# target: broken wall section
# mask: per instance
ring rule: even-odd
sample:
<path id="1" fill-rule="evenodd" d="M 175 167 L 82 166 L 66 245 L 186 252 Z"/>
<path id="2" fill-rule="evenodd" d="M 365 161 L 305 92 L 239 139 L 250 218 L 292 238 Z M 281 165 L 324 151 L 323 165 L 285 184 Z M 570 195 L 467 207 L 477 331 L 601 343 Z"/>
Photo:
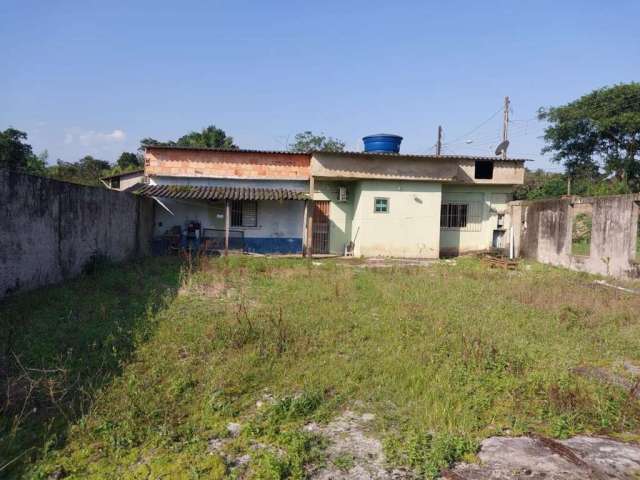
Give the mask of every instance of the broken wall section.
<path id="1" fill-rule="evenodd" d="M 153 202 L 149 199 L 140 198 L 128 193 L 118 192 L 96 187 L 88 187 L 31 175 L 21 174 L 0 169 L 0 299 L 6 295 L 35 288 L 76 276 L 97 259 L 106 259 L 117 262 L 150 253 L 150 242 L 153 225 Z"/>
<path id="2" fill-rule="evenodd" d="M 587 272 L 623 278 L 640 278 L 640 256 L 638 252 L 638 216 L 640 201 L 640 194 L 594 197 L 567 197 L 547 200 L 510 202 L 509 206 L 514 230 L 514 245 L 516 256 L 534 259 L 541 262 Z"/>

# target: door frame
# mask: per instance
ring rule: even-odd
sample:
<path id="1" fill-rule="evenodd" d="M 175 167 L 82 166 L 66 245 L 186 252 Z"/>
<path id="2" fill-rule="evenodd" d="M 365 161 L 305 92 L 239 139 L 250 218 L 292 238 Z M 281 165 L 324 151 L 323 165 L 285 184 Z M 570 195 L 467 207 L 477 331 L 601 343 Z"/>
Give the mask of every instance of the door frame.
<path id="1" fill-rule="evenodd" d="M 330 254 L 330 201 L 319 200 L 313 202 L 313 210 L 311 253 L 314 254 Z"/>

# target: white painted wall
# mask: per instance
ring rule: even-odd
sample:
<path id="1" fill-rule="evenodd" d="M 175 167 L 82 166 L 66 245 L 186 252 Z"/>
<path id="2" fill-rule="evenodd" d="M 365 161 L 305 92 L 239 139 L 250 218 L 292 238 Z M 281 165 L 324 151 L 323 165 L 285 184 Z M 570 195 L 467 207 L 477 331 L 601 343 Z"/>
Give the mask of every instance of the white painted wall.
<path id="1" fill-rule="evenodd" d="M 257 207 L 257 227 L 232 227 L 233 230 L 240 230 L 245 232 L 245 237 L 252 238 L 292 238 L 302 238 L 304 202 L 300 201 L 259 201 Z M 199 221 L 204 228 L 224 229 L 224 202 L 211 202 L 195 200 L 163 199 L 158 199 L 175 214 L 172 215 L 159 205 L 156 206 L 156 219 L 154 231 L 154 235 L 161 235 L 168 229 L 175 225 L 183 226 L 190 221 Z"/>
<path id="2" fill-rule="evenodd" d="M 243 230 L 247 238 L 302 238 L 304 201 L 259 201 L 257 208 L 258 227 L 232 227 L 233 230 Z M 182 226 L 186 223 L 193 220 L 199 221 L 204 228 L 224 229 L 224 201 L 212 202 L 196 200 L 167 199 L 158 199 L 169 208 L 176 216 L 172 215 L 159 205 L 156 209 L 156 220 L 154 232 L 158 236 L 174 225 Z M 266 188 L 284 188 L 307 191 L 309 182 L 301 181 L 275 180 L 246 180 L 182 177 L 155 176 L 150 178 L 150 185 L 181 185 Z"/>

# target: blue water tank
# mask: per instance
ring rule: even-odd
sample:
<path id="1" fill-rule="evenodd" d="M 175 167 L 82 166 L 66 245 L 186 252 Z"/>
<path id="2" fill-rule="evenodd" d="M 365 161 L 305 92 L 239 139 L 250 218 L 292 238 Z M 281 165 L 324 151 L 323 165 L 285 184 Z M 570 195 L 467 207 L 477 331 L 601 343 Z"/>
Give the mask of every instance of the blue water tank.
<path id="1" fill-rule="evenodd" d="M 399 153 L 401 141 L 402 141 L 403 137 L 392 134 L 376 134 L 363 137 L 364 147 L 365 152 L 395 153 Z"/>

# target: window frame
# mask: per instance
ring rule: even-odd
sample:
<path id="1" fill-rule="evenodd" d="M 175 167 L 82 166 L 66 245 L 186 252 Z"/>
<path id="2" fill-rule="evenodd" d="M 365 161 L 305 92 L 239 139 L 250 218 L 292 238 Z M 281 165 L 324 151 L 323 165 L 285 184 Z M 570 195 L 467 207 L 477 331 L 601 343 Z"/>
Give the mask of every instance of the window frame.
<path id="1" fill-rule="evenodd" d="M 390 211 L 390 198 L 388 197 L 374 197 L 373 213 L 376 214 L 388 214 Z M 385 203 L 385 210 L 378 210 L 378 206 L 377 204 L 379 200 L 383 200 Z"/>
<path id="2" fill-rule="evenodd" d="M 440 230 L 464 230 L 469 228 L 471 222 L 469 220 L 471 207 L 470 203 L 464 202 L 441 202 L 440 225 Z M 454 216 L 451 212 L 452 207 L 456 207 L 458 211 Z M 451 220 L 455 218 L 458 219 L 457 225 L 453 225 Z M 447 220 L 443 225 L 443 219 Z M 442 211 L 446 209 L 446 213 Z M 462 216 L 462 209 L 464 213 Z"/>
<path id="3" fill-rule="evenodd" d="M 231 200 L 230 216 L 231 214 L 230 222 L 230 226 L 236 228 L 258 228 L 258 201 L 254 200 Z M 254 212 L 255 210 L 255 220 L 254 224 L 245 224 L 245 208 L 247 204 L 251 204 L 255 205 Z M 239 224 L 237 221 L 239 215 Z"/>

